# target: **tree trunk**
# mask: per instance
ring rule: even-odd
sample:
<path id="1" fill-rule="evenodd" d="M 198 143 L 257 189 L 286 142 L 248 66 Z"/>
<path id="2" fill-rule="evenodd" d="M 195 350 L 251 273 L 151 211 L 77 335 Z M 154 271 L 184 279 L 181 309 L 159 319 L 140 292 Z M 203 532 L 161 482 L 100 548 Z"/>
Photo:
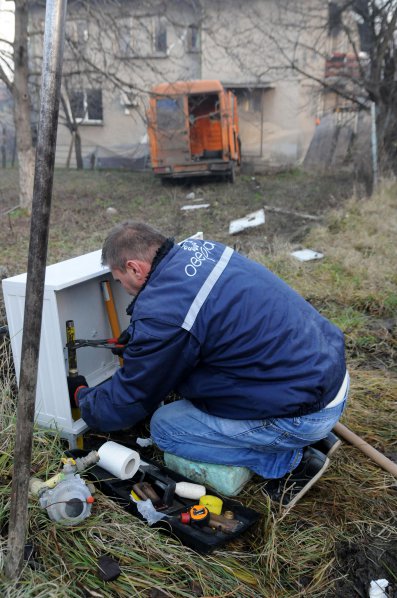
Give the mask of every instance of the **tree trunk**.
<path id="1" fill-rule="evenodd" d="M 66 163 L 66 169 L 70 170 L 70 164 L 73 146 L 74 146 L 74 134 L 72 131 L 71 135 L 71 139 L 68 152 Z"/>
<path id="2" fill-rule="evenodd" d="M 11 165 L 13 169 L 15 165 L 16 153 L 16 138 L 15 134 L 14 134 L 12 142 L 12 150 Z"/>
<path id="3" fill-rule="evenodd" d="M 384 173 L 396 172 L 396 160 L 397 148 L 396 144 L 397 132 L 397 109 L 394 101 L 391 101 L 387 104 L 380 103 L 379 108 L 378 123 L 378 132 L 379 148 L 380 164 L 382 165 Z"/>
<path id="4" fill-rule="evenodd" d="M 78 170 L 82 170 L 83 168 L 82 148 L 81 143 L 81 139 L 80 135 L 78 131 L 75 131 L 75 147 L 76 161 L 76 165 Z"/>
<path id="5" fill-rule="evenodd" d="M 33 147 L 26 149 L 22 149 L 18 146 L 17 151 L 18 164 L 19 186 L 19 206 L 31 213 L 34 176 L 35 154 Z"/>
<path id="6" fill-rule="evenodd" d="M 2 135 L 1 152 L 1 156 L 2 168 L 6 168 L 6 128 L 4 124 L 3 123 L 2 130 Z"/>
<path id="7" fill-rule="evenodd" d="M 33 149 L 30 119 L 31 110 L 28 86 L 28 0 L 16 0 L 15 5 L 15 25 L 14 54 L 15 64 L 13 88 L 14 106 L 14 120 L 15 126 L 19 176 L 19 199 L 20 207 L 24 208 L 31 212 L 33 189 L 35 153 Z"/>

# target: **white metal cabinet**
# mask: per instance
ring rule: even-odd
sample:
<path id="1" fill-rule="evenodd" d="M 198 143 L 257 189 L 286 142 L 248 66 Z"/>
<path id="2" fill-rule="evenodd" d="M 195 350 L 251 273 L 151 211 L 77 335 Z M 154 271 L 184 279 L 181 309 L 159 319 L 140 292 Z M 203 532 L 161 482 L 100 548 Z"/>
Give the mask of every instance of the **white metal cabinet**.
<path id="1" fill-rule="evenodd" d="M 131 299 L 121 286 L 114 282 L 108 268 L 100 265 L 101 251 L 99 250 L 46 267 L 41 337 L 35 410 L 35 417 L 38 424 L 47 428 L 57 429 L 73 445 L 77 436 L 88 427 L 82 419 L 74 421 L 72 417 L 67 385 L 68 363 L 66 345 L 66 320 L 73 320 L 75 324 L 76 338 L 100 339 L 112 336 L 101 289 L 100 282 L 107 279 L 110 281 L 121 330 L 127 327 L 129 319 L 125 311 Z M 26 273 L 2 280 L 3 291 L 12 350 L 18 382 L 19 378 L 26 285 Z M 119 360 L 107 349 L 85 347 L 77 350 L 78 372 L 85 376 L 90 386 L 97 385 L 113 375 L 119 366 Z"/>

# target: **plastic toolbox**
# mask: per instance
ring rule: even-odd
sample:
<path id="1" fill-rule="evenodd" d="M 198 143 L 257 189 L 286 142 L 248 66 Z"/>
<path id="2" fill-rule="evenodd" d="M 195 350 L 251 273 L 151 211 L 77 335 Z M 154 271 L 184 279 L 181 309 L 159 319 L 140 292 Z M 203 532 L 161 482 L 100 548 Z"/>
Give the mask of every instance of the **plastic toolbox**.
<path id="1" fill-rule="evenodd" d="M 84 473 L 103 493 L 116 502 L 134 516 L 144 519 L 137 509 L 137 504 L 131 499 L 131 492 L 133 485 L 147 482 L 155 491 L 161 499 L 161 503 L 155 508 L 168 516 L 153 525 L 177 536 L 183 544 L 203 554 L 207 553 L 239 537 L 258 521 L 260 514 L 252 509 L 241 505 L 238 501 L 224 498 L 207 487 L 207 493 L 222 499 L 223 503 L 222 513 L 229 510 L 235 515 L 231 525 L 236 529 L 225 531 L 220 525 L 216 528 L 206 525 L 202 527 L 196 524 L 186 524 L 181 521 L 180 514 L 189 512 L 190 508 L 197 505 L 199 501 L 179 497 L 172 492 L 173 485 L 178 482 L 192 482 L 189 479 L 171 470 L 145 458 L 144 463 L 130 480 L 121 480 L 112 476 L 109 472 L 97 465 L 90 468 Z M 87 455 L 89 451 L 77 449 L 67 451 L 68 455 L 75 458 Z M 136 450 L 132 445 L 127 445 Z"/>

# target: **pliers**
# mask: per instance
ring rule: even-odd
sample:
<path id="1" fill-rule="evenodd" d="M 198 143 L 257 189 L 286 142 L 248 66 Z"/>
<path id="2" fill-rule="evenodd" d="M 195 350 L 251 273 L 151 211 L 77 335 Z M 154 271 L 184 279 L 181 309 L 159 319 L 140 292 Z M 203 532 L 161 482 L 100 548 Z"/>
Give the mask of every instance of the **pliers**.
<path id="1" fill-rule="evenodd" d="M 125 348 L 125 345 L 118 343 L 118 338 L 110 338 L 106 339 L 77 339 L 73 341 L 66 344 L 67 349 L 78 349 L 84 347 L 92 347 L 110 349 L 121 348 Z"/>

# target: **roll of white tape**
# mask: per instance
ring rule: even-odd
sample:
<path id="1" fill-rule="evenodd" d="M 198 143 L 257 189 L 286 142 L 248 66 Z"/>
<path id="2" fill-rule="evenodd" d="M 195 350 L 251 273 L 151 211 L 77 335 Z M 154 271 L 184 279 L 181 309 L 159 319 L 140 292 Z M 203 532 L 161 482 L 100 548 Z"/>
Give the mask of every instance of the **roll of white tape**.
<path id="1" fill-rule="evenodd" d="M 100 458 L 98 465 L 121 480 L 128 479 L 133 477 L 139 468 L 140 462 L 140 456 L 138 452 L 112 441 L 108 441 L 101 446 L 98 451 Z"/>

